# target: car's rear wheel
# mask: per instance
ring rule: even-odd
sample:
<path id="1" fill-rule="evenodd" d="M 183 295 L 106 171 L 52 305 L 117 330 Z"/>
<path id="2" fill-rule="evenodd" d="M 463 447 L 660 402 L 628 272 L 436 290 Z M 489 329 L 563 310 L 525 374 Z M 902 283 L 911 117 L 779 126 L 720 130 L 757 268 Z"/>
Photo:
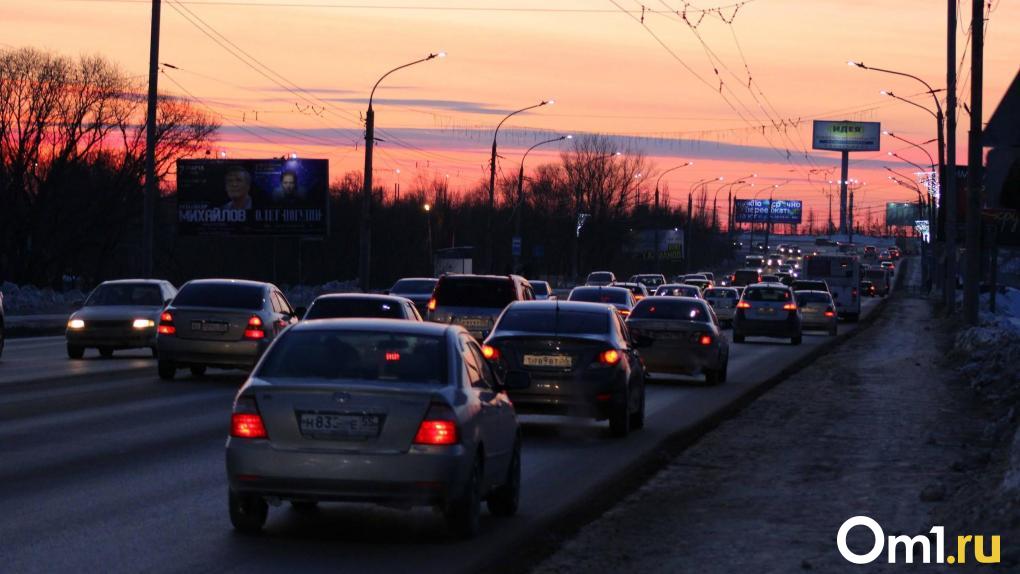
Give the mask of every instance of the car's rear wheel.
<path id="1" fill-rule="evenodd" d="M 160 359 L 158 362 L 157 367 L 159 378 L 165 380 L 173 380 L 176 374 L 177 366 L 174 362 L 167 360 Z"/>
<path id="2" fill-rule="evenodd" d="M 77 360 L 83 358 L 85 349 L 81 346 L 68 344 L 67 347 L 67 353 L 69 358 Z"/>
<path id="3" fill-rule="evenodd" d="M 98 349 L 102 358 L 112 358 L 114 354 L 114 350 L 109 347 L 101 347 Z"/>
<path id="4" fill-rule="evenodd" d="M 268 503 L 261 497 L 253 495 L 239 494 L 230 489 L 228 499 L 230 520 L 234 528 L 238 531 L 247 534 L 255 534 L 261 531 L 267 519 L 268 513 Z"/>
<path id="5" fill-rule="evenodd" d="M 630 431 L 629 390 L 621 404 L 615 407 L 609 418 L 609 424 L 611 433 L 617 437 L 624 437 L 628 435 Z"/>
<path id="6" fill-rule="evenodd" d="M 791 343 L 794 345 L 798 345 L 802 344 L 802 336 L 803 335 L 799 334 L 792 337 L 791 338 Z"/>
<path id="7" fill-rule="evenodd" d="M 190 370 L 191 374 L 195 377 L 201 377 L 205 375 L 207 368 L 205 365 L 191 365 Z"/>
<path id="8" fill-rule="evenodd" d="M 521 479 L 521 451 L 519 438 L 515 443 L 507 473 L 507 477 L 505 483 L 492 491 L 487 498 L 487 506 L 491 514 L 498 516 L 513 516 L 517 511 L 519 506 Z"/>
<path id="9" fill-rule="evenodd" d="M 457 499 L 450 502 L 446 510 L 445 517 L 449 531 L 459 538 L 465 539 L 472 538 L 478 533 L 480 512 L 482 480 L 482 470 L 481 455 L 479 452 L 474 463 L 464 491 Z"/>

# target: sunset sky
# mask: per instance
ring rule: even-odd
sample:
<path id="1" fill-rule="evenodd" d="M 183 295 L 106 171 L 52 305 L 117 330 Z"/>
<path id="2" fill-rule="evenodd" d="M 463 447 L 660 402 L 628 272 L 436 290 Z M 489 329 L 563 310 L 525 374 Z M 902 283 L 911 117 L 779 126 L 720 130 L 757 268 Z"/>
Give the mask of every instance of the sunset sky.
<path id="1" fill-rule="evenodd" d="M 686 5 L 678 0 L 587 0 L 163 0 L 160 61 L 170 65 L 160 77 L 160 90 L 194 99 L 223 123 L 212 152 L 226 151 L 229 157 L 269 157 L 287 153 L 329 159 L 332 178 L 363 167 L 360 117 L 373 84 L 386 70 L 443 49 L 449 56 L 399 71 L 388 78 L 376 93 L 377 154 L 375 179 L 390 188 L 397 178 L 408 192 L 417 177 L 449 176 L 453 190 L 470 188 L 485 176 L 493 129 L 505 113 L 554 97 L 556 104 L 513 117 L 499 134 L 502 171 L 515 174 L 525 147 L 560 134 L 599 133 L 618 136 L 620 149 L 643 152 L 654 163 L 647 184 L 651 189 L 659 172 L 689 160 L 696 165 L 671 172 L 661 180 L 678 202 L 697 180 L 722 176 L 725 183 L 756 172 L 760 186 L 788 181 L 776 198 L 804 200 L 824 220 L 827 201 L 820 181 L 838 178 L 838 154 L 810 150 L 811 119 L 882 121 L 883 128 L 918 143 L 935 138 L 935 120 L 920 109 L 878 94 L 885 89 L 932 108 L 932 100 L 915 81 L 847 66 L 847 59 L 919 75 L 938 89 L 945 85 L 945 3 L 932 0 L 723 0 Z M 143 82 L 148 64 L 150 0 L 0 0 L 0 48 L 34 47 L 68 55 L 102 54 Z M 1020 3 L 992 0 L 985 49 L 984 117 L 989 118 L 1018 69 L 1020 58 Z M 910 174 L 915 168 L 887 156 L 891 150 L 920 165 L 929 163 L 922 152 L 886 136 L 881 152 L 851 154 L 851 177 L 868 182 L 857 194 L 858 207 L 879 214 L 885 201 L 914 199 L 917 195 L 888 181 L 883 165 Z M 529 167 L 555 159 L 561 148 L 555 143 L 529 155 Z M 971 7 L 962 2 L 958 54 L 965 52 Z M 959 162 L 965 163 L 968 115 L 960 111 Z M 961 103 L 969 101 L 969 58 L 961 74 Z"/>

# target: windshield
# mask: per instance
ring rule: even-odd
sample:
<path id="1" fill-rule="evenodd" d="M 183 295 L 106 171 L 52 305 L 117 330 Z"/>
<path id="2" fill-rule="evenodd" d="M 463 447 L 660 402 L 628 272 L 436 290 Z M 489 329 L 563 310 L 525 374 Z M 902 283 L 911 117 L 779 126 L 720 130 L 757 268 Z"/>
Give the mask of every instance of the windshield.
<path id="1" fill-rule="evenodd" d="M 735 299 L 737 295 L 736 291 L 728 289 L 708 289 L 704 294 L 704 298 L 716 298 Z"/>
<path id="2" fill-rule="evenodd" d="M 710 322 L 711 320 L 706 306 L 702 303 L 676 300 L 649 300 L 642 300 L 635 308 L 629 318 L 634 319 L 655 319 L 678 320 L 701 322 Z"/>
<path id="3" fill-rule="evenodd" d="M 83 305 L 87 306 L 162 306 L 163 298 L 159 286 L 150 284 L 138 283 L 120 283 L 116 284 L 103 284 L 95 289 Z"/>
<path id="4" fill-rule="evenodd" d="M 400 319 L 404 318 L 400 303 L 387 300 L 330 297 L 332 298 L 321 298 L 314 301 L 304 319 L 345 318 L 387 318 Z"/>
<path id="5" fill-rule="evenodd" d="M 826 293 L 812 292 L 802 292 L 796 294 L 796 300 L 799 305 L 804 305 L 808 303 L 829 303 L 829 297 Z"/>
<path id="6" fill-rule="evenodd" d="M 554 308 L 540 309 L 515 309 L 511 308 L 505 313 L 496 326 L 496 331 L 521 331 L 543 333 L 574 334 L 590 334 L 603 335 L 608 332 L 609 325 L 608 314 L 604 312 L 588 312 L 568 310 L 562 310 L 558 311 Z"/>
<path id="7" fill-rule="evenodd" d="M 285 378 L 290 379 L 352 379 L 387 382 L 443 383 L 447 380 L 443 342 L 439 337 L 364 331 L 324 330 L 291 331 L 285 333 L 263 362 L 256 376 L 263 379 Z"/>
<path id="8" fill-rule="evenodd" d="M 501 309 L 516 299 L 513 283 L 509 279 L 501 278 L 466 277 L 446 277 L 437 285 L 436 292 L 437 306 L 448 306 L 496 308 Z"/>
<path id="9" fill-rule="evenodd" d="M 774 288 L 756 288 L 746 290 L 743 296 L 744 300 L 766 302 L 781 302 L 790 301 L 790 290 Z"/>
<path id="10" fill-rule="evenodd" d="M 593 288 L 576 288 L 569 294 L 569 301 L 576 301 L 604 303 L 623 304 L 628 303 L 627 290 L 622 288 L 607 289 Z"/>
<path id="11" fill-rule="evenodd" d="M 261 285 L 221 283 L 193 283 L 185 285 L 177 295 L 173 303 L 175 307 L 185 306 L 257 310 L 263 307 L 263 289 Z"/>
<path id="12" fill-rule="evenodd" d="M 407 279 L 397 281 L 390 290 L 391 293 L 414 294 L 431 294 L 436 284 L 437 280 L 422 280 Z"/>

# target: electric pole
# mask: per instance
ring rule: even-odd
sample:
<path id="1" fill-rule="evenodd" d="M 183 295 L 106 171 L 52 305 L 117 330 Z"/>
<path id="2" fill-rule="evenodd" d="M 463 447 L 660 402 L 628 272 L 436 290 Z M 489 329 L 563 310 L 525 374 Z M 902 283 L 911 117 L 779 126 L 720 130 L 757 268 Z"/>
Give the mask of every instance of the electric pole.
<path id="1" fill-rule="evenodd" d="M 947 317 L 955 312 L 957 266 L 956 262 L 957 222 L 956 132 L 957 89 L 956 64 L 957 0 L 947 0 L 948 10 L 947 37 L 947 82 L 946 129 L 946 162 L 945 173 L 940 174 L 940 182 L 944 182 L 942 186 L 944 215 L 943 224 L 945 255 L 945 277 L 943 289 L 944 301 Z"/>
<path id="2" fill-rule="evenodd" d="M 161 0 L 153 0 L 152 4 L 147 112 L 146 117 L 145 183 L 143 202 L 143 277 L 148 278 L 153 276 L 155 221 L 155 208 L 158 197 L 158 181 L 156 180 L 155 157 L 157 118 L 157 97 L 160 19 Z"/>
<path id="3" fill-rule="evenodd" d="M 982 134 L 983 58 L 984 0 L 972 0 L 972 39 L 970 123 L 968 150 L 968 161 L 966 231 L 966 248 L 967 252 L 963 307 L 965 321 L 972 326 L 978 324 L 980 267 L 981 263 L 980 248 L 983 166 Z"/>

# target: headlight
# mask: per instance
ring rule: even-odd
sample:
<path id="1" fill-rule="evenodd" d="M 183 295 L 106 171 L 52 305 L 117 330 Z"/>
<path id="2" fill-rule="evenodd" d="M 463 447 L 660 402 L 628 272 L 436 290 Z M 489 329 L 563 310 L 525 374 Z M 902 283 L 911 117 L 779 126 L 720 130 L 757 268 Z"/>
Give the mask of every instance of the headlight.
<path id="1" fill-rule="evenodd" d="M 85 322 L 80 319 L 71 319 L 66 326 L 70 329 L 77 330 L 85 328 Z"/>
<path id="2" fill-rule="evenodd" d="M 149 319 L 135 319 L 133 322 L 133 329 L 142 329 L 151 328 L 155 326 L 154 320 Z"/>

